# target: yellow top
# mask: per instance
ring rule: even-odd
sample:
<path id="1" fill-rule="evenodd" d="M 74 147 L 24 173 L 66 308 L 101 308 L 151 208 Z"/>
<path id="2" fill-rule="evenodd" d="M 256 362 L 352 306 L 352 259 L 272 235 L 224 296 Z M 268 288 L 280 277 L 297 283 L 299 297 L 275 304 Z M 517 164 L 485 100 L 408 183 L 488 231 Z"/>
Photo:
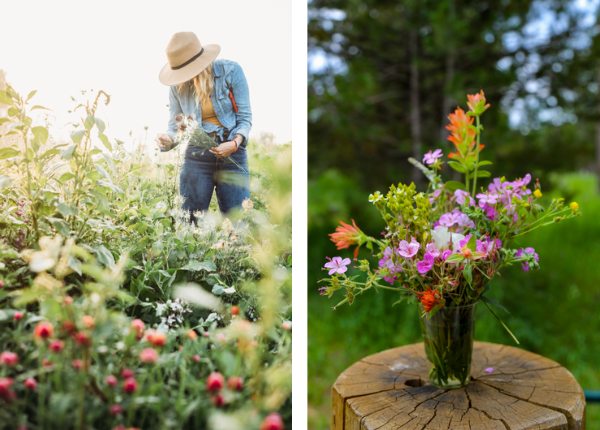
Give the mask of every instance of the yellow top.
<path id="1" fill-rule="evenodd" d="M 218 118 L 214 110 L 211 98 L 207 97 L 208 98 L 203 99 L 201 103 L 201 111 L 202 121 L 205 122 L 212 123 L 218 126 L 223 127 Z"/>

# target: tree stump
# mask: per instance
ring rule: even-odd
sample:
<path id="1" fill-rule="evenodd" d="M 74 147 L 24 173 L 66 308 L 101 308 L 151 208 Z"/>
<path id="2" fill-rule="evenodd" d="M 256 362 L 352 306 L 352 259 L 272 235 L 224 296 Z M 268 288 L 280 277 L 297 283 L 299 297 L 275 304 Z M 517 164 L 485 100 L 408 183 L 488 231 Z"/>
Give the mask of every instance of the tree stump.
<path id="1" fill-rule="evenodd" d="M 582 389 L 569 371 L 550 359 L 513 347 L 482 342 L 475 342 L 471 370 L 471 382 L 465 387 L 453 390 L 438 389 L 428 382 L 429 367 L 425 354 L 423 343 L 415 344 L 388 350 L 367 357 L 349 367 L 339 376 L 332 389 L 332 430 L 445 429 L 463 429 L 467 430 L 486 429 L 585 429 L 585 399 Z M 494 369 L 492 373 L 487 373 L 483 370 L 490 367 Z"/>

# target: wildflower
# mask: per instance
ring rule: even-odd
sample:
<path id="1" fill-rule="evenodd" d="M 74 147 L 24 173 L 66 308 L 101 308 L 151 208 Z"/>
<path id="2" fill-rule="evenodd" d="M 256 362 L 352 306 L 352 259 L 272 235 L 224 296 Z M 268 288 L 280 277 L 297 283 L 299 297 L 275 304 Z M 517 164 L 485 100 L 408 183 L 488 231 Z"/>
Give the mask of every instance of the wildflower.
<path id="1" fill-rule="evenodd" d="M 342 274 L 347 271 L 347 267 L 345 267 L 351 263 L 351 260 L 348 258 L 342 259 L 342 257 L 333 257 L 333 259 L 330 259 L 330 262 L 326 263 L 324 267 L 331 270 L 327 274 L 332 275 L 335 273 Z"/>
<path id="2" fill-rule="evenodd" d="M 206 387 L 209 392 L 216 392 L 221 390 L 224 386 L 224 378 L 221 374 L 217 372 L 213 372 L 208 376 L 206 384 Z"/>
<path id="3" fill-rule="evenodd" d="M 192 340 L 195 340 L 197 338 L 197 334 L 194 330 L 190 330 L 188 333 L 188 337 Z"/>
<path id="4" fill-rule="evenodd" d="M 440 255 L 440 251 L 437 249 L 436 248 L 435 243 L 428 243 L 425 248 L 425 252 L 431 255 L 435 258 L 439 257 Z"/>
<path id="5" fill-rule="evenodd" d="M 449 249 L 451 244 L 453 249 L 458 249 L 460 241 L 466 237 L 461 234 L 457 233 L 449 232 L 447 227 L 443 226 L 439 226 L 434 229 L 431 233 L 432 239 L 437 249 L 441 251 Z"/>
<path id="6" fill-rule="evenodd" d="M 473 205 L 473 202 L 470 196 L 469 192 L 458 189 L 454 192 L 455 199 L 456 197 L 456 202 L 461 205 L 466 203 L 464 202 L 468 202 L 469 205 Z"/>
<path id="7" fill-rule="evenodd" d="M 489 241 L 487 240 L 476 240 L 476 251 L 480 252 L 488 256 L 492 255 L 494 252 L 498 252 L 503 242 L 499 239 L 494 239 Z"/>
<path id="8" fill-rule="evenodd" d="M 11 378 L 0 378 L 0 399 L 4 399 L 9 400 L 14 399 L 16 396 L 14 392 L 10 389 L 13 383 L 13 379 Z"/>
<path id="9" fill-rule="evenodd" d="M 537 189 L 533 193 L 536 198 L 541 198 L 542 196 L 541 190 Z"/>
<path id="10" fill-rule="evenodd" d="M 34 337 L 35 337 L 39 339 L 45 339 L 49 338 L 53 335 L 54 329 L 53 325 L 49 322 L 41 322 L 36 325 L 36 326 L 34 330 Z"/>
<path id="11" fill-rule="evenodd" d="M 578 210 L 579 208 L 579 207 L 578 203 L 574 202 L 573 201 L 570 205 L 570 207 L 574 212 Z"/>
<path id="12" fill-rule="evenodd" d="M 109 386 L 114 387 L 116 386 L 118 382 L 116 377 L 112 375 L 108 375 L 105 379 L 105 381 Z"/>
<path id="13" fill-rule="evenodd" d="M 234 305 L 234 306 L 231 307 L 231 315 L 239 315 L 239 307 Z"/>
<path id="14" fill-rule="evenodd" d="M 407 258 L 412 258 L 417 253 L 421 245 L 414 239 L 416 238 L 411 238 L 411 242 L 409 243 L 405 240 L 400 241 L 399 253 L 402 257 Z"/>
<path id="15" fill-rule="evenodd" d="M 535 253 L 535 249 L 531 247 L 526 248 L 518 250 L 516 254 L 515 253 L 515 257 L 519 258 L 526 254 L 530 255 L 534 255 L 535 261 L 539 263 L 539 257 L 537 253 Z M 522 263 L 522 267 L 524 271 L 529 271 L 529 263 L 530 262 L 526 261 Z"/>
<path id="16" fill-rule="evenodd" d="M 136 339 L 140 340 L 143 336 L 143 333 L 145 326 L 144 322 L 140 319 L 134 319 L 131 323 L 131 327 L 136 333 Z"/>
<path id="17" fill-rule="evenodd" d="M 214 407 L 220 408 L 224 406 L 225 402 L 225 400 L 222 394 L 217 394 L 212 398 L 213 404 L 216 406 Z"/>
<path id="18" fill-rule="evenodd" d="M 482 89 L 481 92 L 474 95 L 467 95 L 468 101 L 468 105 L 471 111 L 475 113 L 475 115 L 479 116 L 486 110 L 490 107 L 490 104 L 486 104 L 486 100 Z"/>
<path id="19" fill-rule="evenodd" d="M 260 430 L 284 430 L 284 424 L 282 419 L 280 415 L 276 413 L 271 413 L 264 419 L 260 426 Z"/>
<path id="20" fill-rule="evenodd" d="M 19 359 L 17 354 L 9 351 L 5 351 L 0 354 L 0 363 L 1 363 L 8 366 L 14 366 L 18 363 Z"/>
<path id="21" fill-rule="evenodd" d="M 423 260 L 418 262 L 417 265 L 417 269 L 420 274 L 424 274 L 431 270 L 434 264 L 434 258 L 430 253 L 426 253 Z"/>
<path id="22" fill-rule="evenodd" d="M 243 380 L 239 377 L 235 376 L 233 376 L 229 378 L 228 382 L 228 386 L 231 391 L 238 391 L 238 392 L 243 390 Z"/>
<path id="23" fill-rule="evenodd" d="M 436 149 L 433 153 L 430 151 L 424 155 L 423 162 L 424 163 L 430 165 L 434 163 L 440 158 L 443 156 L 442 151 L 441 149 Z"/>
<path id="24" fill-rule="evenodd" d="M 82 321 L 85 326 L 90 329 L 94 327 L 95 323 L 93 317 L 89 316 L 90 315 L 86 315 L 82 317 Z"/>
<path id="25" fill-rule="evenodd" d="M 73 367 L 78 370 L 82 370 L 81 369 L 83 366 L 83 362 L 79 359 L 74 359 L 72 362 Z"/>
<path id="26" fill-rule="evenodd" d="M 133 377 L 128 377 L 123 383 L 123 391 L 127 394 L 132 394 L 136 392 L 138 387 L 138 385 L 136 381 Z"/>
<path id="27" fill-rule="evenodd" d="M 284 321 L 282 324 L 282 328 L 286 330 L 290 330 L 292 327 L 292 323 L 289 321 Z"/>
<path id="28" fill-rule="evenodd" d="M 119 404 L 115 404 L 110 407 L 110 413 L 113 415 L 117 415 L 122 413 L 123 409 L 123 407 Z"/>
<path id="29" fill-rule="evenodd" d="M 156 350 L 152 348 L 147 348 L 143 350 L 142 350 L 139 356 L 141 361 L 145 363 L 156 363 L 156 362 L 158 358 L 158 354 Z"/>
<path id="30" fill-rule="evenodd" d="M 78 332 L 75 336 L 75 342 L 77 345 L 84 346 L 89 346 L 91 342 L 91 340 L 86 333 L 82 332 Z"/>
<path id="31" fill-rule="evenodd" d="M 61 352 L 64 348 L 64 343 L 62 340 L 58 339 L 53 339 L 49 344 L 49 348 L 52 352 L 57 353 Z"/>
<path id="32" fill-rule="evenodd" d="M 68 305 L 72 304 L 73 302 L 73 298 L 70 296 L 66 296 L 64 300 L 64 303 Z"/>
<path id="33" fill-rule="evenodd" d="M 37 388 L 37 381 L 32 377 L 30 377 L 25 380 L 24 385 L 28 390 L 33 391 Z"/>
<path id="34" fill-rule="evenodd" d="M 335 243 L 338 250 L 349 248 L 352 245 L 358 245 L 354 253 L 354 259 L 357 259 L 359 248 L 367 239 L 366 235 L 358 228 L 352 219 L 352 226 L 340 221 L 341 226 L 338 226 L 335 233 L 329 234 L 331 236 L 331 240 Z"/>
<path id="35" fill-rule="evenodd" d="M 133 378 L 134 374 L 134 371 L 130 369 L 126 368 L 128 369 L 124 369 L 121 373 L 121 377 L 124 379 L 126 379 Z"/>
<path id="36" fill-rule="evenodd" d="M 444 262 L 453 252 L 452 250 L 447 250 L 445 251 L 444 251 L 441 257 Z"/>
<path id="37" fill-rule="evenodd" d="M 445 127 L 452 133 L 448 138 L 453 143 L 460 153 L 453 153 L 449 154 L 449 158 L 463 158 L 466 154 L 467 147 L 471 148 L 474 143 L 474 138 L 477 132 L 469 127 L 473 124 L 474 118 L 468 117 L 461 108 L 457 108 L 454 113 L 451 113 L 448 117 L 451 124 Z"/>
<path id="38" fill-rule="evenodd" d="M 491 205 L 495 205 L 497 202 L 498 196 L 497 194 L 489 193 L 480 193 L 475 196 L 479 199 L 479 205 L 482 209 L 483 208 L 485 204 Z"/>
<path id="39" fill-rule="evenodd" d="M 149 340 L 152 344 L 153 345 L 157 347 L 161 347 L 165 345 L 167 338 L 166 334 L 157 331 L 153 334 L 152 334 Z"/>
<path id="40" fill-rule="evenodd" d="M 444 302 L 442 297 L 439 291 L 437 290 L 432 291 L 428 285 L 427 287 L 427 291 L 423 291 L 418 298 L 421 302 L 423 304 L 424 310 L 427 313 L 431 311 L 436 305 L 442 306 Z"/>
<path id="41" fill-rule="evenodd" d="M 253 203 L 251 199 L 250 198 L 246 198 L 242 203 L 242 207 L 244 210 L 244 212 L 248 212 L 248 211 L 253 209 Z"/>
<path id="42" fill-rule="evenodd" d="M 23 312 L 19 311 L 17 311 L 13 316 L 14 320 L 17 321 L 21 320 L 23 316 Z"/>
<path id="43" fill-rule="evenodd" d="M 197 354 L 196 353 L 193 357 L 193 359 L 195 362 L 199 362 L 200 360 L 200 356 Z"/>

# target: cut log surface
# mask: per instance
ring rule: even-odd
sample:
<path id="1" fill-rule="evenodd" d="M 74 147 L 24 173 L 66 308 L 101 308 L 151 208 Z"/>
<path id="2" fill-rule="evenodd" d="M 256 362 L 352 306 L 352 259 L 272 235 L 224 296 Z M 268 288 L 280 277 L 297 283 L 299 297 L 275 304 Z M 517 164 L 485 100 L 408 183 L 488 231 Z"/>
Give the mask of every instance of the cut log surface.
<path id="1" fill-rule="evenodd" d="M 452 390 L 439 389 L 429 384 L 428 373 L 430 368 L 425 355 L 423 343 L 415 344 L 388 350 L 367 357 L 351 366 L 340 375 L 332 389 L 332 430 L 451 429 L 467 430 L 486 429 L 512 430 L 523 429 L 585 429 L 585 399 L 582 389 L 570 372 L 554 361 L 533 353 L 513 347 L 482 342 L 475 342 L 471 372 L 471 381 L 466 387 Z M 494 372 L 486 373 L 484 369 L 492 367 Z"/>

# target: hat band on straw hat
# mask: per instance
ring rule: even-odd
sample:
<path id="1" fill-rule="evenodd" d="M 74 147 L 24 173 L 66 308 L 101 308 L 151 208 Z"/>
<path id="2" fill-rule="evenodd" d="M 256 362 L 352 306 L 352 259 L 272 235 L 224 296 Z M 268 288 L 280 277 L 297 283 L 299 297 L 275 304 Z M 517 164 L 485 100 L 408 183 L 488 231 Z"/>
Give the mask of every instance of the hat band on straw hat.
<path id="1" fill-rule="evenodd" d="M 170 68 L 173 70 L 178 70 L 189 64 L 198 58 L 203 54 L 204 50 L 203 46 L 201 50 L 197 55 L 194 56 L 184 63 L 178 66 L 172 67 Z"/>

